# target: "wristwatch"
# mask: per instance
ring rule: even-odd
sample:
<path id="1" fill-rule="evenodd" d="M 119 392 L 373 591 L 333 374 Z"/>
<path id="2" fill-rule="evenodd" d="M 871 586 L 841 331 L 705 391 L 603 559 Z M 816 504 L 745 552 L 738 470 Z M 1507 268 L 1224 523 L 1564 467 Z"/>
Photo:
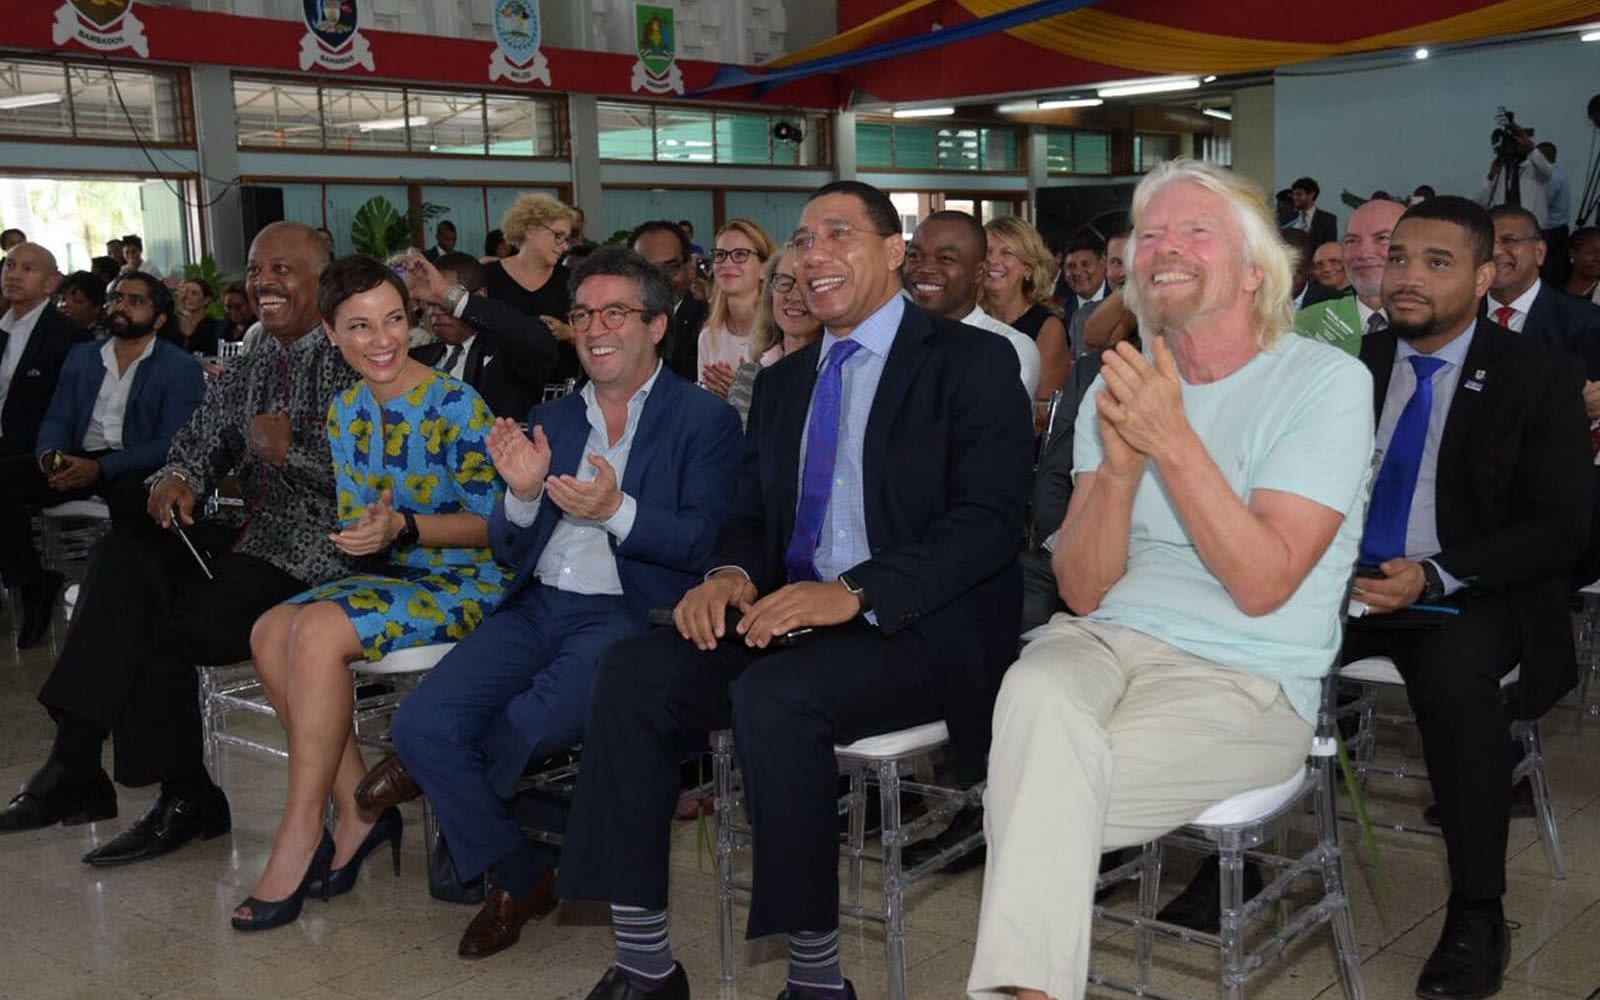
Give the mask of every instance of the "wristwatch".
<path id="1" fill-rule="evenodd" d="M 419 538 L 419 531 L 415 516 L 411 511 L 402 512 L 404 526 L 390 547 L 395 548 L 407 547 L 416 544 Z"/>
<path id="2" fill-rule="evenodd" d="M 860 605 L 860 614 L 864 615 L 872 610 L 871 602 L 866 592 L 860 583 L 855 580 L 849 573 L 841 573 L 838 578 L 839 582 L 843 585 L 850 594 L 857 598 Z"/>
<path id="3" fill-rule="evenodd" d="M 458 282 L 450 288 L 445 298 L 444 304 L 448 313 L 453 316 L 457 316 L 461 303 L 466 297 L 468 293 L 466 288 Z"/>
<path id="4" fill-rule="evenodd" d="M 1430 561 L 1425 560 L 1420 563 L 1425 579 L 1423 591 L 1419 600 L 1428 603 L 1435 602 L 1445 596 L 1445 587 L 1435 565 Z"/>

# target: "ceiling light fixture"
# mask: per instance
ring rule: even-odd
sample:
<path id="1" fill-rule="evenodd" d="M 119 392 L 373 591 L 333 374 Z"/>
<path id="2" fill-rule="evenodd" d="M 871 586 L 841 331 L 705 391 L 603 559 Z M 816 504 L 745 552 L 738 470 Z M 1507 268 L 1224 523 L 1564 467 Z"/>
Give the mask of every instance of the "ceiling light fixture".
<path id="1" fill-rule="evenodd" d="M 1202 114 L 1206 116 L 1225 121 L 1233 121 L 1233 114 L 1229 111 L 1217 108 L 1202 108 Z"/>
<path id="2" fill-rule="evenodd" d="M 1026 100 L 1004 103 L 997 106 L 996 111 L 1002 114 L 1026 113 L 1039 110 L 1041 106 L 1038 101 L 1030 99 Z"/>
<path id="3" fill-rule="evenodd" d="M 1039 102 L 1038 106 L 1039 110 L 1051 110 L 1071 108 L 1084 108 L 1101 106 L 1105 102 L 1100 98 L 1074 98 Z"/>
<path id="4" fill-rule="evenodd" d="M 1426 60 L 1430 55 L 1429 49 L 1425 47 L 1418 47 L 1413 54 L 1416 60 Z"/>
<path id="5" fill-rule="evenodd" d="M 1202 78 L 1202 83 L 1208 84 L 1216 81 L 1219 78 L 1214 74 L 1212 75 L 1208 75 Z"/>
<path id="6" fill-rule="evenodd" d="M 430 120 L 427 116 L 417 116 L 373 120 L 356 123 L 361 132 L 392 130 L 410 127 L 420 127 L 428 125 Z"/>
<path id="7" fill-rule="evenodd" d="M 1591 30 L 1580 35 L 1580 42 L 1593 42 L 1600 41 L 1600 30 Z"/>
<path id="8" fill-rule="evenodd" d="M 893 118 L 925 118 L 951 116 L 955 113 L 955 107 L 929 107 L 925 108 L 895 109 L 892 113 Z"/>
<path id="9" fill-rule="evenodd" d="M 1173 92 L 1197 89 L 1201 83 L 1197 77 L 1160 79 L 1107 86 L 1099 89 L 1097 93 L 1100 98 L 1114 98 Z"/>
<path id="10" fill-rule="evenodd" d="M 59 92 L 44 92 L 40 93 L 26 94 L 0 98 L 0 110 L 12 110 L 60 103 L 63 99 L 63 94 Z"/>

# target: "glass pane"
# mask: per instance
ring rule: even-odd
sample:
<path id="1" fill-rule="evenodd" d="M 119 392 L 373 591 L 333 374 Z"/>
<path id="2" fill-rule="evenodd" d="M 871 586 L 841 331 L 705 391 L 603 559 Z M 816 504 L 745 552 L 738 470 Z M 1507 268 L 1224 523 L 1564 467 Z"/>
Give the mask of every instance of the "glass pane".
<path id="1" fill-rule="evenodd" d="M 417 151 L 480 156 L 485 154 L 484 113 L 484 97 L 480 94 L 450 93 L 431 93 L 411 91 L 410 95 L 415 116 L 411 125 L 412 150 Z"/>
<path id="2" fill-rule="evenodd" d="M 536 141 L 534 112 L 537 106 L 534 100 L 521 98 L 499 97 L 491 95 L 484 99 L 487 122 L 487 148 L 489 155 L 520 156 L 548 155 L 539 149 L 540 142 Z"/>
<path id="3" fill-rule="evenodd" d="M 328 87 L 323 88 L 322 96 L 327 148 L 337 152 L 360 151 L 405 151 L 407 147 L 407 125 L 410 119 L 421 118 L 413 104 L 408 108 L 404 92 L 397 90 Z"/>
<path id="4" fill-rule="evenodd" d="M 899 168 L 935 169 L 938 164 L 938 127 L 928 126 L 896 125 L 892 127 L 894 132 L 893 165 Z"/>
<path id="5" fill-rule="evenodd" d="M 1179 144 L 1179 136 L 1168 134 L 1136 134 L 1135 139 L 1134 159 L 1136 170 L 1141 173 L 1150 171 L 1161 163 L 1176 157 Z"/>
<path id="6" fill-rule="evenodd" d="M 0 134 L 51 136 L 70 136 L 72 132 L 70 105 L 66 98 L 67 85 L 64 67 L 58 63 L 8 61 L 0 64 Z"/>
<path id="7" fill-rule="evenodd" d="M 1051 173 L 1070 173 L 1073 169 L 1072 132 L 1065 130 L 1051 129 L 1046 131 L 1046 170 Z"/>
<path id="8" fill-rule="evenodd" d="M 527 101 L 527 113 L 532 118 L 533 136 L 533 155 L 543 157 L 565 156 L 567 147 L 566 137 L 561 130 L 561 121 L 557 100 L 535 98 Z"/>
<path id="9" fill-rule="evenodd" d="M 324 143 L 316 85 L 244 79 L 235 77 L 234 94 L 239 146 L 276 148 L 295 147 L 320 148 Z"/>
<path id="10" fill-rule="evenodd" d="M 176 86 L 170 75 L 129 69 L 73 64 L 67 70 L 76 135 L 81 138 L 112 138 L 128 141 L 135 131 L 142 140 L 150 142 L 176 142 L 182 139 L 177 118 Z"/>
<path id="11" fill-rule="evenodd" d="M 887 123 L 857 121 L 856 129 L 857 161 L 859 167 L 892 167 L 894 163 L 892 153 L 892 126 Z"/>
<path id="12" fill-rule="evenodd" d="M 1014 130 L 999 128 L 980 129 L 981 168 L 986 170 L 1001 171 L 1012 171 L 1018 169 L 1017 136 Z"/>
<path id="13" fill-rule="evenodd" d="M 713 113 L 661 106 L 656 108 L 656 159 L 660 162 L 712 162 L 714 155 Z"/>
<path id="14" fill-rule="evenodd" d="M 646 105 L 634 105 L 610 102 L 597 102 L 599 155 L 601 159 L 652 160 L 655 156 L 652 133 L 653 109 Z"/>
<path id="15" fill-rule="evenodd" d="M 981 167 L 979 130 L 975 128 L 947 129 L 937 129 L 937 168 L 943 170 L 977 170 Z"/>
<path id="16" fill-rule="evenodd" d="M 1084 174 L 1110 174 L 1109 151 L 1109 136 L 1104 133 L 1079 132 L 1074 134 L 1073 143 L 1073 172 Z"/>
<path id="17" fill-rule="evenodd" d="M 796 144 L 772 139 L 770 131 L 775 121 L 764 114 L 750 113 L 717 113 L 716 118 L 716 157 L 718 163 L 745 164 L 766 164 L 773 162 L 780 149 L 790 157 L 786 162 L 793 162 Z"/>

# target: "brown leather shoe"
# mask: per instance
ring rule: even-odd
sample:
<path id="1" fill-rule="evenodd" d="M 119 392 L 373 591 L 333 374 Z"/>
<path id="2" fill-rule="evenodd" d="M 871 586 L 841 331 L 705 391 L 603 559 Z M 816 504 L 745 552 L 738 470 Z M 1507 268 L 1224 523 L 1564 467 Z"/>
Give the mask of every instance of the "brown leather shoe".
<path id="1" fill-rule="evenodd" d="M 357 805 L 364 811 L 372 814 L 422 796 L 422 791 L 409 774 L 398 756 L 390 754 L 368 771 L 356 788 L 354 795 Z"/>
<path id="2" fill-rule="evenodd" d="M 541 919 L 556 909 L 555 874 L 553 870 L 542 875 L 529 892 L 519 899 L 513 899 L 506 890 L 491 886 L 479 911 L 467 928 L 458 946 L 458 956 L 465 958 L 480 958 L 496 953 L 516 943 L 523 925 L 530 919 Z"/>

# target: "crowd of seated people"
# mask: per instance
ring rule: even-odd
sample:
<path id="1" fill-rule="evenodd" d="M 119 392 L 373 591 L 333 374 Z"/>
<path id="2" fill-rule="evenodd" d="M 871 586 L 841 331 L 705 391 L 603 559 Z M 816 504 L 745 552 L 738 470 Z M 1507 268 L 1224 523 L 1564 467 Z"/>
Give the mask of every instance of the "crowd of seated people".
<path id="1" fill-rule="evenodd" d="M 1600 523 L 1591 425 L 1600 425 L 1600 237 L 1572 233 L 1569 274 L 1548 279 L 1548 214 L 1448 195 L 1365 201 L 1339 230 L 1302 177 L 1276 219 L 1259 189 L 1227 171 L 1182 159 L 1153 170 L 1135 191 L 1127 230 L 1047 240 L 1025 220 L 933 212 L 907 240 L 887 195 L 855 180 L 820 187 L 779 240 L 748 219 L 727 220 L 704 252 L 680 222 L 644 219 L 617 247 L 588 244 L 578 209 L 541 194 L 519 196 L 480 258 L 458 252 L 453 224 L 394 262 L 332 255 L 329 238 L 299 222 L 269 224 L 250 244 L 244 280 L 217 293 L 204 279 L 161 280 L 126 236 L 115 278 L 59 273 L 51 252 L 8 230 L 0 273 L 0 576 L 19 593 L 19 648 L 43 639 L 63 580 L 34 550 L 28 515 L 57 501 L 99 494 L 113 513 L 39 699 L 54 724 L 51 752 L 0 814 L 0 832 L 114 819 L 117 784 L 159 787 L 144 813 L 82 859 L 96 868 L 138 863 L 231 831 L 230 802 L 203 765 L 196 668 L 251 660 L 289 744 L 287 793 L 266 864 L 231 920 L 243 932 L 293 922 L 306 898 L 350 893 L 369 855 L 402 839 L 401 803 L 427 795 L 455 879 L 487 886 L 457 950 L 476 959 L 507 949 L 563 898 L 609 903 L 617 951 L 591 998 L 689 997 L 668 929 L 669 853 L 683 762 L 732 729 L 756 844 L 748 935 L 787 935 L 789 1000 L 852 998 L 839 962 L 835 744 L 942 719 L 952 740 L 940 780 L 988 783 L 984 801 L 906 857 L 924 858 L 983 829 L 986 867 L 971 995 L 1076 998 L 1085 990 L 1095 869 L 1102 854 L 1159 837 L 1238 791 L 1281 781 L 1306 757 L 1320 682 L 1338 662 L 1380 653 L 1396 660 L 1414 706 L 1449 862 L 1448 916 L 1417 983 L 1423 997 L 1481 997 L 1498 989 L 1505 965 L 1504 856 L 1511 787 L 1499 678 L 1522 664 L 1511 712 L 1536 719 L 1576 682 L 1567 600 L 1600 571 L 1591 523 Z M 354 740 L 350 664 L 436 643 L 453 645 L 393 718 L 394 753 L 369 768 Z M 562 851 L 528 841 L 517 819 L 516 786 L 529 764 L 583 745 Z M 1164 921 L 1205 930 L 1217 919 L 1214 866 L 1161 912 Z M 239 490 L 242 517 L 203 513 L 225 479 Z M 209 369 L 188 356 L 242 340 L 249 349 Z"/>

